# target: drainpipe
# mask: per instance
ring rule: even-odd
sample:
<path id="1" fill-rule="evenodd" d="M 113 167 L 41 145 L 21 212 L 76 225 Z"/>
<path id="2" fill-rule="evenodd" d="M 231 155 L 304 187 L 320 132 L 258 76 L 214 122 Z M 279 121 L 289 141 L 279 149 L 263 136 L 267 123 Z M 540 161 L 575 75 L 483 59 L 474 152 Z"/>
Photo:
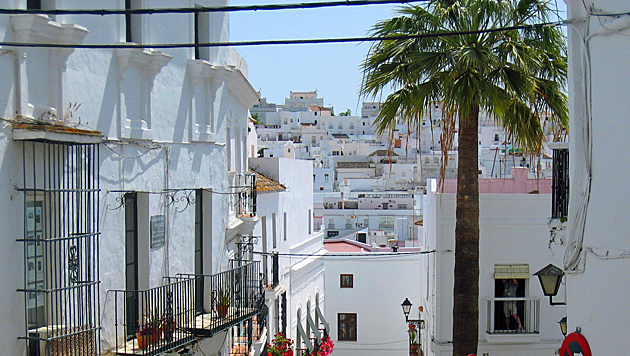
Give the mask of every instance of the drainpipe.
<path id="1" fill-rule="evenodd" d="M 17 54 L 12 50 L 0 49 L 0 55 L 6 54 L 10 54 L 12 56 L 14 64 L 14 84 L 15 82 L 14 104 L 15 114 L 21 114 L 21 90 L 20 71 L 19 60 Z"/>

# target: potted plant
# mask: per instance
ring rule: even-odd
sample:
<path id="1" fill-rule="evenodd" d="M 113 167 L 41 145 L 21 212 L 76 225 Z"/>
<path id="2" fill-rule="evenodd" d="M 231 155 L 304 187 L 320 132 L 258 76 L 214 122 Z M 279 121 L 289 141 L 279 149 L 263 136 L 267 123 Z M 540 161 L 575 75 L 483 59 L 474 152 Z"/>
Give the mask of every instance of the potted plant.
<path id="1" fill-rule="evenodd" d="M 417 332 L 415 330 L 411 332 L 410 337 L 411 337 L 410 344 L 411 355 L 413 356 L 418 355 L 419 344 Z"/>
<path id="2" fill-rule="evenodd" d="M 172 338 L 174 330 L 175 330 L 175 320 L 171 317 L 164 317 L 162 320 L 161 327 L 162 333 L 163 331 L 163 336 L 166 340 L 170 340 Z"/>
<path id="3" fill-rule="evenodd" d="M 159 341 L 158 336 L 158 331 L 153 324 L 148 322 L 144 323 L 138 320 L 138 326 L 136 334 L 136 338 L 138 343 L 138 349 L 145 349 L 152 343 Z"/>
<path id="4" fill-rule="evenodd" d="M 286 338 L 284 335 L 279 333 L 275 335 L 274 339 L 272 340 L 272 344 L 267 343 L 268 352 L 267 356 L 293 356 L 293 351 L 291 346 L 294 342 L 290 339 Z"/>
<path id="5" fill-rule="evenodd" d="M 230 297 L 229 292 L 222 290 L 218 290 L 217 292 L 216 307 L 217 313 L 220 318 L 225 318 L 227 315 L 230 304 Z"/>

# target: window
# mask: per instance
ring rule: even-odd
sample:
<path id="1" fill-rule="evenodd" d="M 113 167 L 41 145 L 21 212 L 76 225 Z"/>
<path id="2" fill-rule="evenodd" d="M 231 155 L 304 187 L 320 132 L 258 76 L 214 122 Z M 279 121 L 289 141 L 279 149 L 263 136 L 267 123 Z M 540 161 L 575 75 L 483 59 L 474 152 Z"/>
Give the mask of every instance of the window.
<path id="1" fill-rule="evenodd" d="M 312 232 L 312 212 L 310 208 L 308 211 L 308 233 L 311 234 Z"/>
<path id="2" fill-rule="evenodd" d="M 553 149 L 552 199 L 552 218 L 562 218 L 568 216 L 569 186 L 569 153 L 568 149 Z"/>
<path id="3" fill-rule="evenodd" d="M 317 175 L 313 174 L 313 182 L 317 181 L 316 180 L 316 176 Z"/>
<path id="4" fill-rule="evenodd" d="M 398 204 L 398 209 L 407 209 L 407 204 Z"/>
<path id="5" fill-rule="evenodd" d="M 283 234 L 284 240 L 285 241 L 287 241 L 287 214 L 288 213 L 284 212 L 283 219 L 283 230 L 284 236 Z"/>
<path id="6" fill-rule="evenodd" d="M 329 180 L 329 174 L 324 174 L 325 182 L 328 182 Z"/>
<path id="7" fill-rule="evenodd" d="M 194 12 L 194 25 L 195 59 L 210 60 L 210 49 L 207 47 L 202 47 L 198 44 L 210 42 L 210 14 L 207 12 Z"/>
<path id="8" fill-rule="evenodd" d="M 41 0 L 27 0 L 27 9 L 30 10 L 40 10 L 42 9 L 42 5 Z"/>
<path id="9" fill-rule="evenodd" d="M 357 313 L 338 313 L 338 341 L 357 341 Z"/>
<path id="10" fill-rule="evenodd" d="M 99 284 L 98 265 L 99 257 L 98 180 L 99 174 L 98 145 L 63 142 L 24 140 L 16 145 L 21 148 L 23 180 L 18 190 L 22 194 L 23 206 L 20 213 L 23 224 L 22 236 L 18 241 L 24 243 L 23 258 L 25 275 L 19 293 L 23 293 L 23 333 L 20 338 L 35 337 L 26 341 L 26 350 L 38 350 L 41 344 L 48 342 L 46 350 L 42 349 L 42 354 L 48 354 L 49 345 L 54 344 L 58 354 L 84 356 L 89 354 L 88 350 L 99 349 L 98 338 L 87 340 L 79 330 L 94 333 L 99 329 L 100 313 L 95 296 L 99 296 Z"/>
<path id="11" fill-rule="evenodd" d="M 125 16 L 125 38 L 126 42 L 142 43 L 142 15 L 136 14 L 133 15 L 128 13 Z M 140 0 L 125 0 L 125 10 L 129 10 L 140 9 Z"/>
<path id="12" fill-rule="evenodd" d="M 273 247 L 274 249 L 277 248 L 277 226 L 276 221 L 277 223 L 276 214 L 277 213 L 272 213 L 272 231 L 273 243 Z"/>
<path id="13" fill-rule="evenodd" d="M 340 288 L 353 288 L 353 274 L 340 274 Z"/>

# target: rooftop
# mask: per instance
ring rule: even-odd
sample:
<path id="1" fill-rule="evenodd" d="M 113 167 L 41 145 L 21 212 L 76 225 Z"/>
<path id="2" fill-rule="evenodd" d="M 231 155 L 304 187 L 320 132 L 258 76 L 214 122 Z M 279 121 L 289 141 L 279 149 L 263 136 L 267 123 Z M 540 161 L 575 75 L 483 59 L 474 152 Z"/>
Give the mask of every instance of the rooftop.
<path id="1" fill-rule="evenodd" d="M 259 193 L 268 193 L 286 191 L 286 187 L 283 185 L 255 171 L 251 170 L 250 171 L 255 174 L 256 178 L 256 191 Z"/>

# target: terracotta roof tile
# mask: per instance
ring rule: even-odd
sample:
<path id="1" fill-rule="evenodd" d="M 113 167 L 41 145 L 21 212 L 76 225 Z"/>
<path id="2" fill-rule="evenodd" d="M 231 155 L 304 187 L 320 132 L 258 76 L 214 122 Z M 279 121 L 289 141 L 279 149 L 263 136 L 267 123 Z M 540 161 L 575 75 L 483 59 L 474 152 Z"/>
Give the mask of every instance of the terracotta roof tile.
<path id="1" fill-rule="evenodd" d="M 256 175 L 256 191 L 259 193 L 267 193 L 285 191 L 286 187 L 283 185 L 255 171 L 249 170 Z"/>

